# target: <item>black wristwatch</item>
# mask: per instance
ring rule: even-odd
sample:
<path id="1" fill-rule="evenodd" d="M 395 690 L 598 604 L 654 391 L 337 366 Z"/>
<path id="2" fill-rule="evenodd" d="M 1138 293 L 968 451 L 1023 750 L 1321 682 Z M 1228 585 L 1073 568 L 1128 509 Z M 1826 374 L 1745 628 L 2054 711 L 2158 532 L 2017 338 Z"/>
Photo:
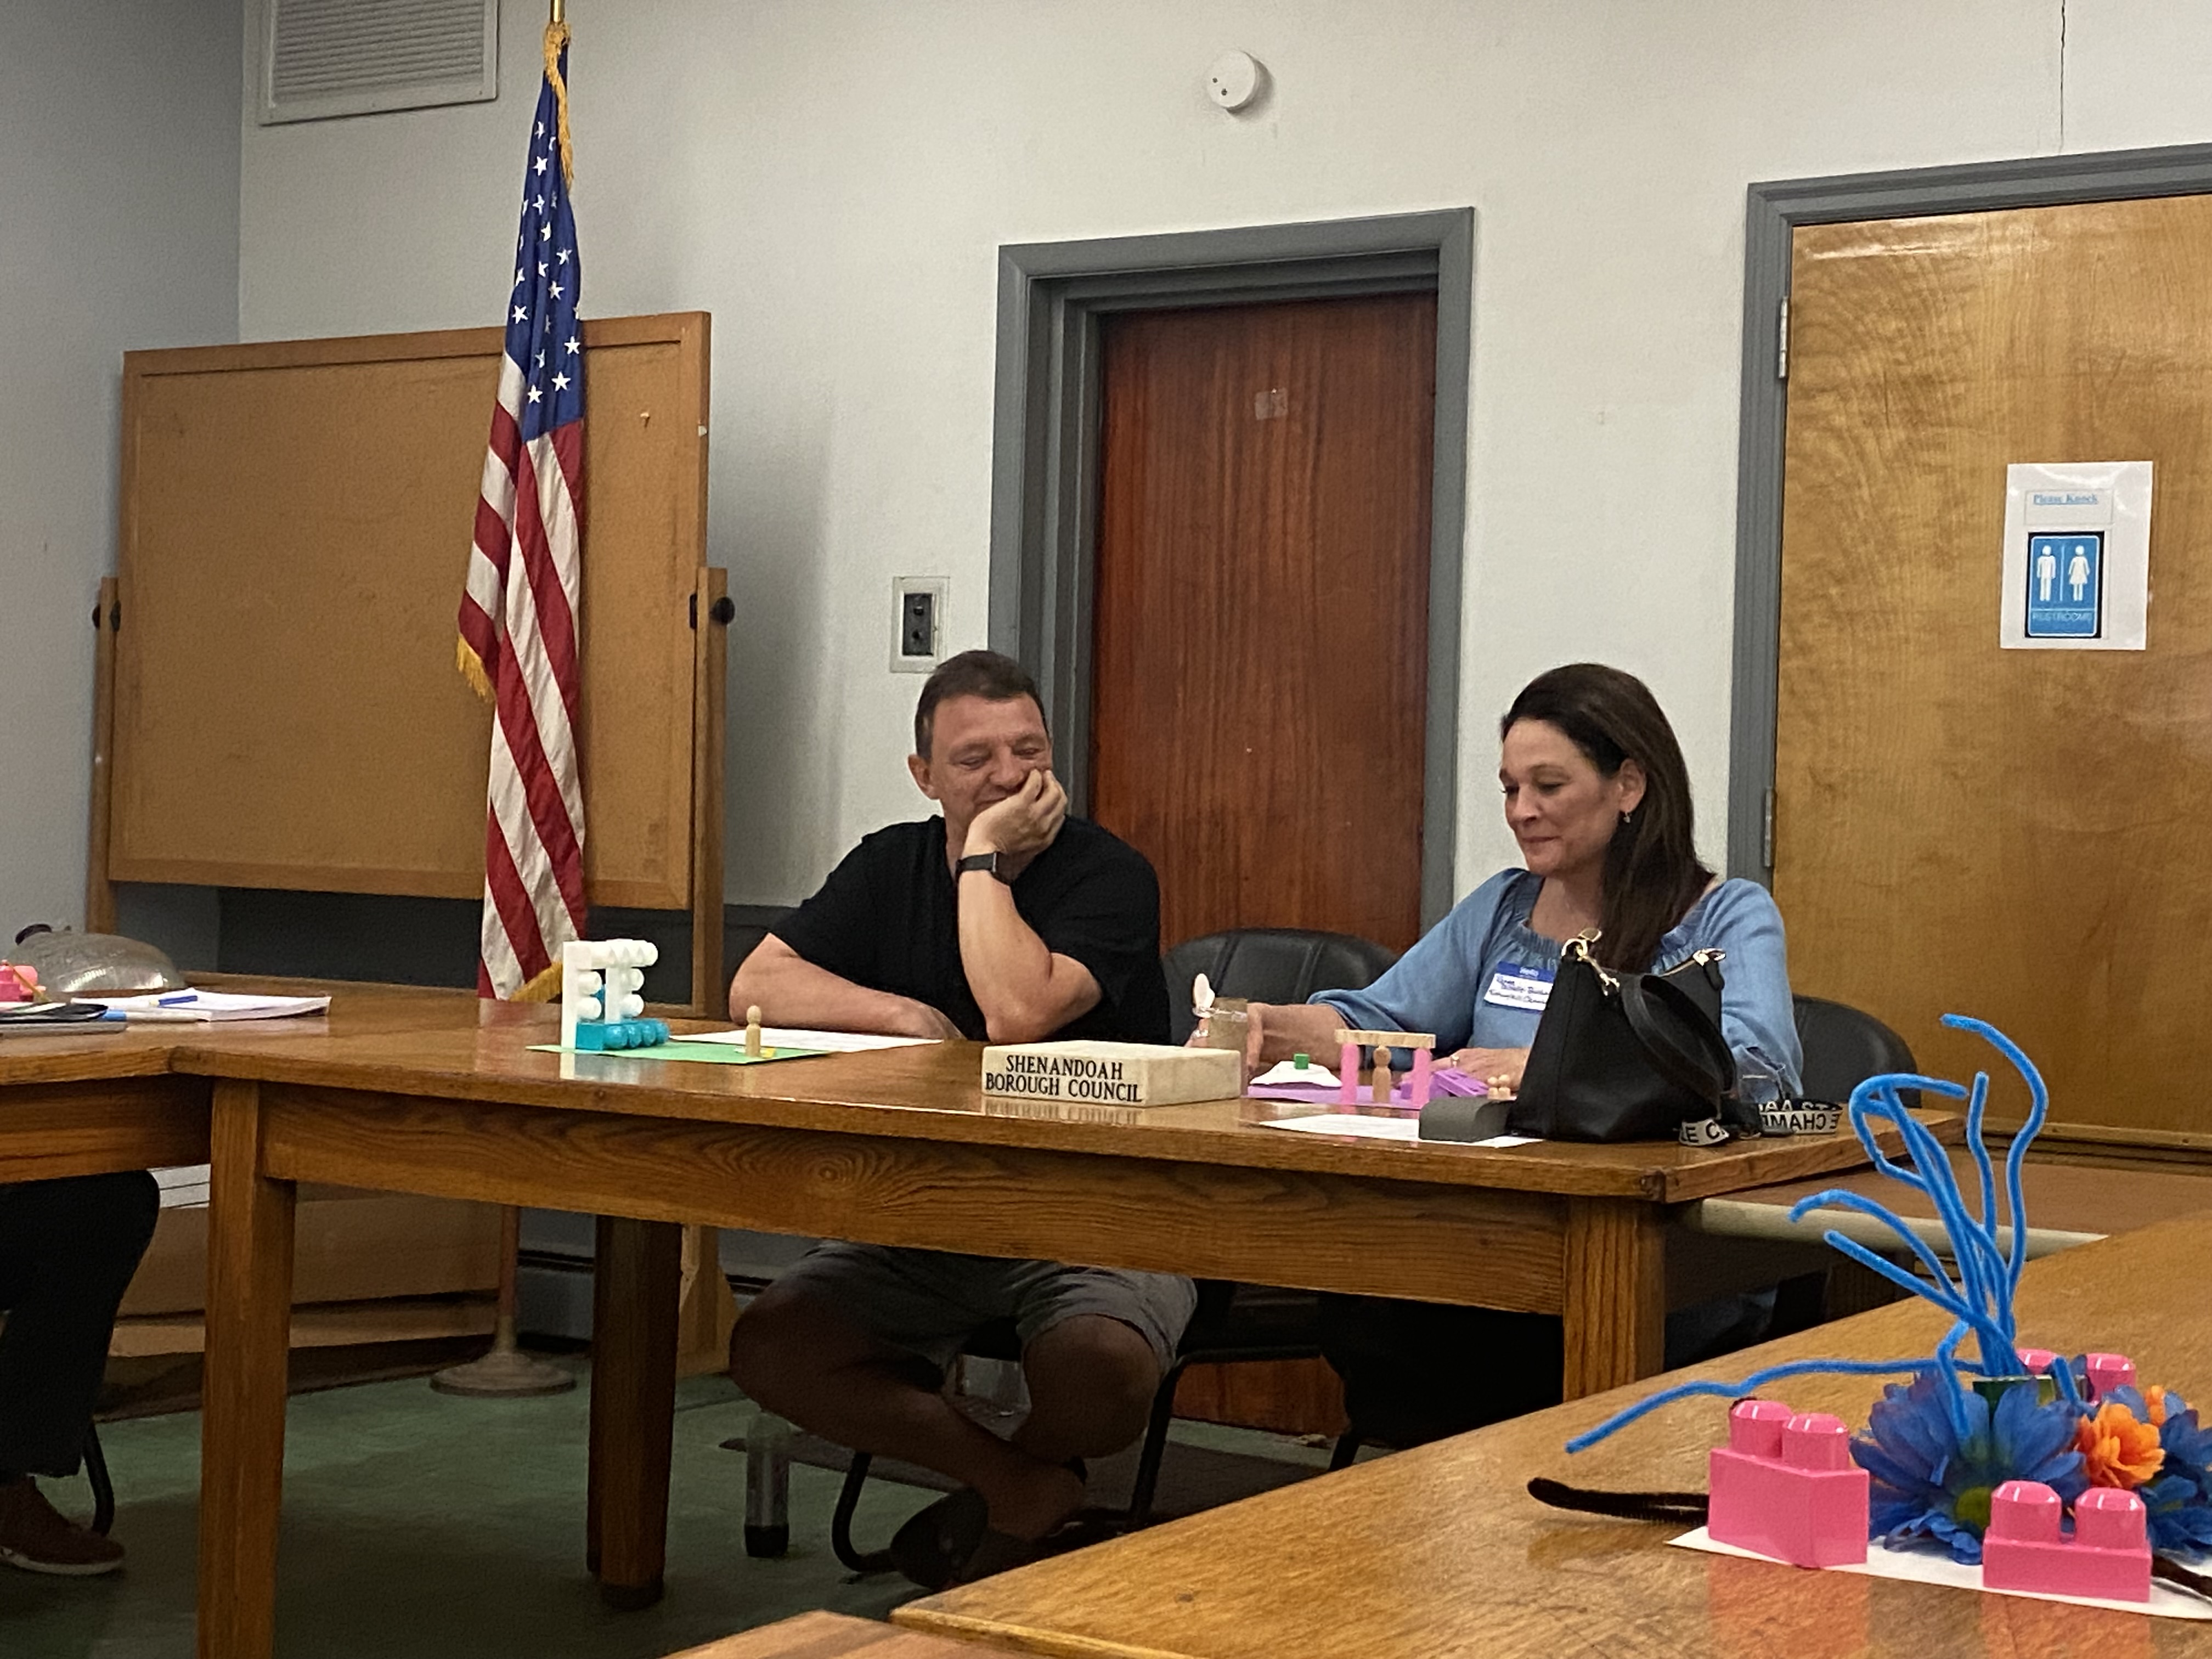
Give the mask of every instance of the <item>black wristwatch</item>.
<path id="1" fill-rule="evenodd" d="M 1000 869 L 1001 854 L 996 851 L 963 856 L 957 864 L 957 874 L 961 875 L 977 871 L 987 872 L 1004 883 L 1006 879 Z"/>

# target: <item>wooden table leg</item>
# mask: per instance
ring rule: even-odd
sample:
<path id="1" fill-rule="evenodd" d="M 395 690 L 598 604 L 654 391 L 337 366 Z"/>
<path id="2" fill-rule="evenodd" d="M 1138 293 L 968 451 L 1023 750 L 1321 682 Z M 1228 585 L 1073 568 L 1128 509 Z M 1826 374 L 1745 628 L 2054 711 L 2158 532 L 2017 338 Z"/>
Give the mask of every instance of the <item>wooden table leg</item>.
<path id="1" fill-rule="evenodd" d="M 213 1086 L 211 1133 L 212 1177 L 204 1394 L 203 1465 L 199 1528 L 198 1650 L 202 1659 L 269 1659 L 273 1644 L 276 1545 L 284 1447 L 295 1204 L 295 1184 L 261 1175 L 262 1121 L 258 1084 L 224 1079 Z"/>
<path id="2" fill-rule="evenodd" d="M 682 1230 L 678 1224 L 604 1217 L 598 1219 L 591 1388 L 586 1559 L 608 1604 L 627 1610 L 650 1606 L 662 1595 L 672 1436 Z"/>
<path id="3" fill-rule="evenodd" d="M 1639 1380 L 1662 1370 L 1666 1305 L 1665 1239 L 1659 1206 L 1640 1200 L 1597 1198 L 1570 1199 L 1565 1259 L 1565 1397 L 1570 1400 Z"/>

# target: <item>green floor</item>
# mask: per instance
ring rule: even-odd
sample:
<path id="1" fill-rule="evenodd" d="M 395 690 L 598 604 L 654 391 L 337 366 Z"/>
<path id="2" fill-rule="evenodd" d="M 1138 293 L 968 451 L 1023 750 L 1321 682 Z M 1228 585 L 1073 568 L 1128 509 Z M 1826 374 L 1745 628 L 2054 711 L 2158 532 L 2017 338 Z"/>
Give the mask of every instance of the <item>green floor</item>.
<path id="1" fill-rule="evenodd" d="M 814 1607 L 879 1618 L 916 1591 L 893 1576 L 854 1581 L 830 1553 L 827 1527 L 840 1476 L 802 1463 L 792 1468 L 790 1553 L 776 1560 L 747 1559 L 741 1541 L 744 1460 L 719 1443 L 743 1432 L 753 1409 L 725 1379 L 705 1377 L 681 1385 L 676 1425 L 665 1599 L 647 1612 L 619 1614 L 604 1607 L 583 1567 L 586 1391 L 515 1402 L 459 1400 L 435 1394 L 417 1379 L 296 1396 L 290 1402 L 276 1634 L 281 1659 L 504 1659 L 557 1655 L 646 1659 Z M 131 1553 L 124 1572 L 106 1580 L 54 1580 L 0 1568 L 0 1653 L 58 1659 L 188 1659 L 192 1651 L 199 1417 L 184 1413 L 111 1423 L 101 1432 L 119 1499 L 115 1534 Z M 1276 1437 L 1178 1424 L 1177 1443 L 1313 1468 L 1323 1454 Z M 876 1541 L 931 1494 L 872 1480 L 855 1531 Z M 89 1509 L 82 1482 L 49 1492 L 73 1514 Z"/>

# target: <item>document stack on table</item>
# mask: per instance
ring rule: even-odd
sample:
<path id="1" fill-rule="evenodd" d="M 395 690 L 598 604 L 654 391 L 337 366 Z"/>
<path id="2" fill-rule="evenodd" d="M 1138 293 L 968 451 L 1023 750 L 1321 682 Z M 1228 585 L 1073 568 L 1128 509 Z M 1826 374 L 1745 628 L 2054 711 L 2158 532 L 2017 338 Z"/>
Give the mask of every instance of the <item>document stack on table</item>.
<path id="1" fill-rule="evenodd" d="M 327 1012 L 331 1000 L 328 995 L 294 997 L 187 990 L 178 992 L 89 1000 L 128 1022 L 228 1022 L 298 1017 Z"/>
<path id="2" fill-rule="evenodd" d="M 324 1014 L 330 1006 L 330 996 L 282 997 L 185 990 L 179 992 L 50 1002 L 27 1002 L 0 1006 L 0 1036 L 76 1036 L 119 1030 L 128 1024 L 230 1023 Z"/>
<path id="3" fill-rule="evenodd" d="M 56 1002 L 19 1002 L 0 1006 L 0 1036 L 63 1036 L 121 1030 L 125 1023 L 119 1018 L 110 1018 L 106 1010 L 96 1004 Z"/>

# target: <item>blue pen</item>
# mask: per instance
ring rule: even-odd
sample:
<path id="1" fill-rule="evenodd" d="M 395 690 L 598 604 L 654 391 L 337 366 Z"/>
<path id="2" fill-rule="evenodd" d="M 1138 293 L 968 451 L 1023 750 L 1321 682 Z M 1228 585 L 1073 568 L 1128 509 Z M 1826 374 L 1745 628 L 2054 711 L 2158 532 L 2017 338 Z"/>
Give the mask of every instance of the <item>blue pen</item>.
<path id="1" fill-rule="evenodd" d="M 182 992 L 158 998 L 155 1006 L 163 1007 L 180 1005 L 194 1001 L 198 994 L 196 991 L 187 990 Z"/>

